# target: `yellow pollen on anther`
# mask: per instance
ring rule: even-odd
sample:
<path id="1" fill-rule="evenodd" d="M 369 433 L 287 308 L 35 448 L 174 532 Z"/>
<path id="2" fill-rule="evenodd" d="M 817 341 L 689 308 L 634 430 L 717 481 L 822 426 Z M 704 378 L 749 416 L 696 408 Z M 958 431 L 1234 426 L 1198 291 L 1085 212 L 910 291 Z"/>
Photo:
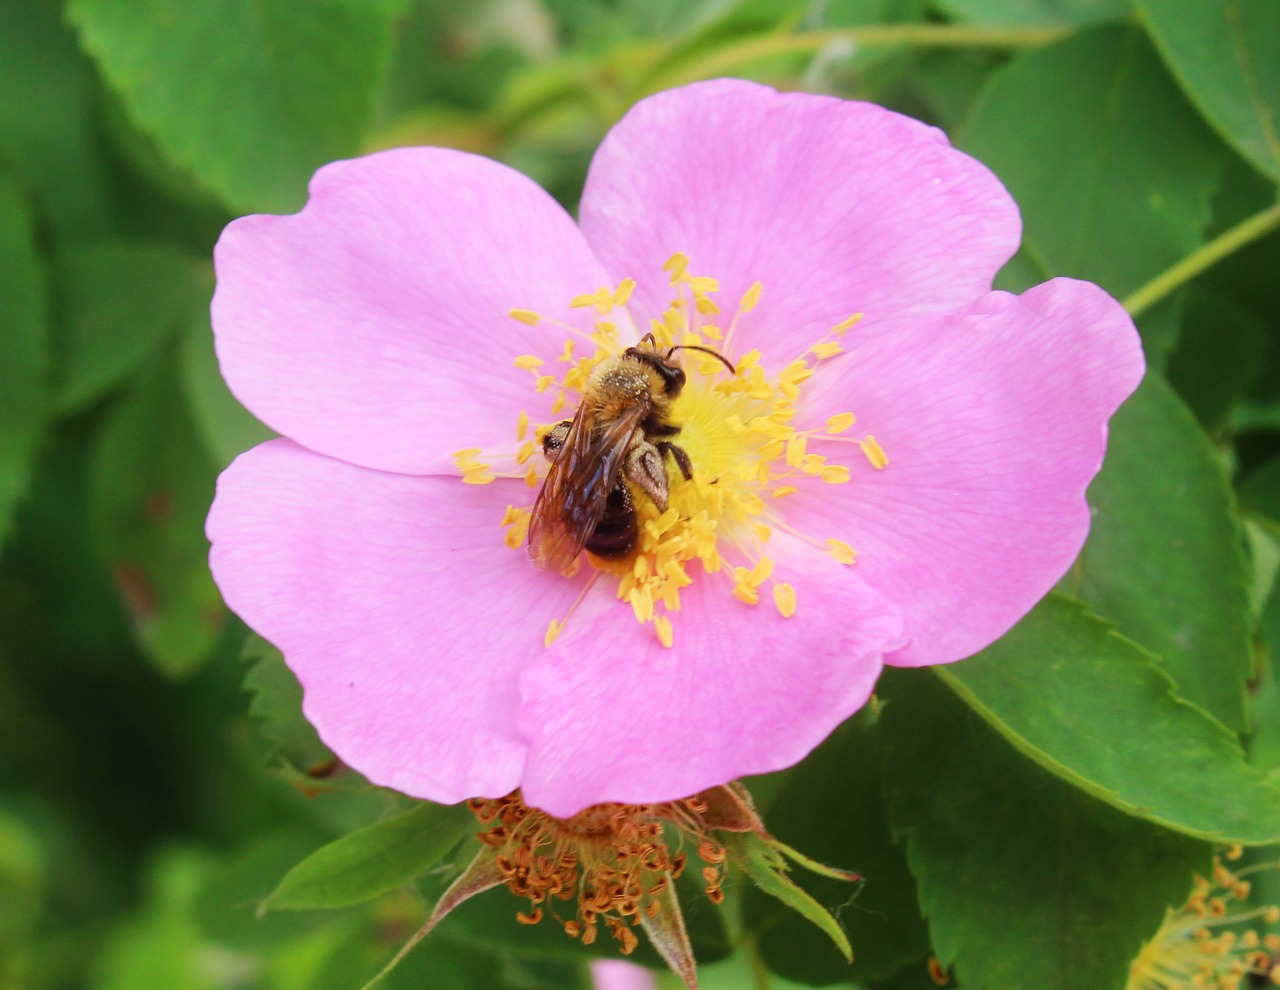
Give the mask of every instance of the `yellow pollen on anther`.
<path id="1" fill-rule="evenodd" d="M 561 622 L 557 619 L 551 619 L 544 637 L 544 647 L 549 648 L 558 636 L 563 627 Z"/>
<path id="2" fill-rule="evenodd" d="M 863 319 L 864 314 L 860 312 L 854 314 L 832 327 L 831 333 L 838 335 L 842 335 Z"/>
<path id="3" fill-rule="evenodd" d="M 796 613 L 796 591 L 790 583 L 776 583 L 773 589 L 774 602 L 780 614 L 785 618 L 790 618 Z"/>
<path id="4" fill-rule="evenodd" d="M 874 468 L 881 470 L 888 466 L 889 462 L 888 456 L 874 436 L 868 435 L 864 440 L 858 441 L 861 449 Z"/>
<path id="5" fill-rule="evenodd" d="M 590 580 L 616 579 L 616 597 L 629 605 L 637 622 L 653 625 L 655 637 L 666 647 L 673 643 L 672 613 L 681 609 L 682 591 L 696 581 L 710 581 L 748 606 L 757 606 L 767 583 L 778 614 L 788 618 L 795 614 L 797 591 L 790 583 L 773 580 L 774 561 L 762 552 L 778 529 L 850 565 L 857 555 L 846 543 L 803 533 L 800 493 L 816 493 L 815 485 L 851 483 L 852 472 L 844 460 L 855 443 L 877 468 L 889 462 L 872 436 L 862 440 L 843 436 L 857 421 L 852 410 L 815 422 L 805 418 L 803 400 L 807 384 L 842 347 L 834 339 L 858 321 L 857 313 L 839 323 L 794 359 L 775 364 L 757 349 L 734 350 L 733 339 L 741 317 L 759 306 L 763 285 L 753 281 L 730 312 L 721 317 L 718 280 L 691 272 L 688 255 L 676 252 L 664 265 L 674 296 L 663 311 L 625 314 L 625 320 L 596 322 L 590 334 L 561 323 L 573 335 L 515 359 L 517 367 L 530 371 L 534 391 L 548 394 L 540 408 L 550 408 L 550 417 L 532 424 L 525 413 L 517 423 L 517 450 L 484 461 L 476 449 L 457 460 L 465 482 L 478 483 L 495 478 L 488 461 L 504 464 L 500 476 L 520 478 L 535 488 L 547 474 L 549 460 L 541 455 L 541 443 L 558 421 L 573 416 L 597 368 L 623 351 L 628 344 L 618 326 L 649 328 L 655 350 L 685 370 L 685 386 L 665 413 L 677 431 L 671 440 L 692 467 L 692 478 L 686 478 L 675 455 L 665 457 L 669 502 L 664 512 L 623 474 L 621 483 L 629 485 L 636 519 L 635 548 L 616 561 L 585 552 L 574 564 L 592 569 Z M 628 280 L 573 298 L 571 308 L 596 308 L 602 315 L 634 301 L 635 282 Z M 504 543 L 515 547 L 528 536 L 529 512 L 504 518 Z M 572 610 L 548 626 L 545 640 L 550 645 L 569 620 Z M 512 459 L 522 473 L 509 474 Z M 517 318 L 532 311 L 512 310 Z"/>
<path id="6" fill-rule="evenodd" d="M 531 310 L 523 309 L 510 309 L 508 315 L 522 323 L 532 326 L 537 325 L 541 320 L 541 316 L 537 313 Z"/>

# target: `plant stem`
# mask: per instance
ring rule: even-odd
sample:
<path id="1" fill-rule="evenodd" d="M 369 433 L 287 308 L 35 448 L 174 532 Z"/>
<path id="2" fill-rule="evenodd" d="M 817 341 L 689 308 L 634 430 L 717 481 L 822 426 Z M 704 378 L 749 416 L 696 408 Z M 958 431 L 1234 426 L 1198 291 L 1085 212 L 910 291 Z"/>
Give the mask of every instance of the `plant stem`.
<path id="1" fill-rule="evenodd" d="M 1214 238 L 1128 296 L 1122 303 L 1131 316 L 1137 316 L 1219 261 L 1255 240 L 1280 227 L 1280 202 L 1245 220 Z"/>
<path id="2" fill-rule="evenodd" d="M 740 943 L 741 947 L 749 962 L 751 968 L 755 990 L 770 990 L 771 984 L 770 975 L 762 960 L 754 937 L 748 936 Z"/>
<path id="3" fill-rule="evenodd" d="M 976 25 L 925 24 L 914 23 L 878 25 L 823 30 L 794 34 L 780 34 L 749 38 L 717 48 L 693 63 L 658 71 L 645 88 L 649 92 L 720 75 L 738 66 L 771 56 L 815 52 L 833 43 L 845 42 L 857 48 L 903 45 L 915 47 L 976 48 L 1019 48 L 1040 46 L 1067 36 L 1071 29 L 1052 27 L 992 27 Z"/>

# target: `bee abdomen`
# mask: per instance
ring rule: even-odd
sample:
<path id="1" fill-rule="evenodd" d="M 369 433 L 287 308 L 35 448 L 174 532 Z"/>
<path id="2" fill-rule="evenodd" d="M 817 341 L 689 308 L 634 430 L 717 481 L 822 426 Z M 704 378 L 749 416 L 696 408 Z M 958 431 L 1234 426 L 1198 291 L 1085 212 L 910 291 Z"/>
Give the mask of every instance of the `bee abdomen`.
<path id="1" fill-rule="evenodd" d="M 638 534 L 637 517 L 628 486 L 623 482 L 618 483 L 608 496 L 604 513 L 591 535 L 584 545 L 586 550 L 604 559 L 617 559 L 625 556 L 634 548 Z"/>

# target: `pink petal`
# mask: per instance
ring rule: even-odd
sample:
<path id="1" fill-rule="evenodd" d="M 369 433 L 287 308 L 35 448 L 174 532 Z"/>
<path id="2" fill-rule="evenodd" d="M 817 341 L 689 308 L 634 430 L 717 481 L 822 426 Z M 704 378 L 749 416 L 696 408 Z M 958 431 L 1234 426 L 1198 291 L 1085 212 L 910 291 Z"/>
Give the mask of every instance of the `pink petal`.
<path id="1" fill-rule="evenodd" d="M 508 500 L 528 500 L 523 485 L 465 486 L 456 479 L 414 477 L 376 472 L 317 455 L 287 440 L 276 440 L 245 453 L 222 475 L 207 527 L 212 544 L 211 568 L 228 605 L 259 633 L 278 646 L 304 686 L 306 715 L 333 751 L 372 780 L 415 796 L 445 802 L 508 793 L 519 784 L 527 746 L 515 730 L 518 673 L 540 653 L 549 616 L 563 614 L 579 589 L 574 582 L 533 569 L 522 551 L 505 548 L 499 523 Z"/>
<path id="2" fill-rule="evenodd" d="M 622 960 L 603 958 L 594 960 L 589 964 L 593 990 L 657 990 L 658 984 L 652 972 L 645 968 Z"/>
<path id="3" fill-rule="evenodd" d="M 914 315 L 955 309 L 988 291 L 994 274 L 1019 246 L 1020 222 L 1016 206 L 998 180 L 984 166 L 950 146 L 943 132 L 877 106 L 806 94 L 780 94 L 767 87 L 738 80 L 716 80 L 662 93 L 638 103 L 606 137 L 592 164 L 580 209 L 583 232 L 615 277 L 630 276 L 640 280 L 633 312 L 646 317 L 665 306 L 673 294 L 658 267 L 677 250 L 691 256 L 690 272 L 721 280 L 720 308 L 729 311 L 755 279 L 763 282 L 762 300 L 734 334 L 735 353 L 757 346 L 766 354 L 790 359 L 855 311 L 865 312 L 861 333 Z"/>
<path id="4" fill-rule="evenodd" d="M 511 364 L 521 353 L 555 359 L 567 334 L 551 327 L 528 327 L 509 316 L 511 308 L 530 309 L 589 328 L 594 310 L 565 311 L 569 299 L 607 284 L 605 272 L 564 210 L 530 179 L 492 160 L 447 149 L 410 147 L 328 165 L 315 174 L 306 207 L 294 216 L 247 216 L 228 225 L 214 252 L 218 281 L 212 309 L 218 354 L 224 376 L 239 399 L 271 428 L 319 452 L 364 466 L 410 473 L 454 472 L 449 455 L 460 448 L 513 444 L 516 414 L 526 408 L 537 422 L 549 420 L 549 395 L 534 397 L 531 373 Z"/>
<path id="5" fill-rule="evenodd" d="M 748 607 L 731 596 L 727 575 L 698 575 L 681 593 L 682 611 L 672 616 L 674 647 L 659 645 L 652 628 L 636 622 L 628 605 L 598 595 L 573 617 L 559 639 L 523 675 L 520 726 L 531 742 L 523 793 L 529 803 L 561 817 L 603 800 L 633 803 L 676 799 L 748 774 L 772 771 L 795 763 L 868 698 L 881 667 L 881 651 L 901 644 L 901 622 L 895 611 L 850 570 L 815 552 L 787 551 L 785 537 L 770 542 L 771 556 L 786 553 L 796 564 L 779 559 L 775 576 L 796 586 L 799 607 L 792 619 L 781 618 L 766 586 L 757 605 Z"/>
<path id="6" fill-rule="evenodd" d="M 1066 572 L 1084 542 L 1090 521 L 1084 492 L 1103 461 L 1107 419 L 1137 386 L 1145 369 L 1139 341 L 1131 320 L 1116 301 L 1093 284 L 1056 278 L 1017 297 L 993 292 L 959 316 L 924 319 L 892 336 L 861 337 L 855 329 L 845 340 L 848 351 L 818 402 L 815 420 L 844 408 L 858 415 L 852 436 L 874 435 L 890 459 L 884 471 L 874 470 L 856 447 L 828 443 L 812 448 L 853 466 L 853 480 L 846 485 L 800 492 L 783 500 L 792 523 L 814 536 L 843 538 L 859 552 L 855 571 L 902 610 L 910 645 L 885 657 L 900 667 L 945 663 L 970 655 L 1005 633 Z"/>

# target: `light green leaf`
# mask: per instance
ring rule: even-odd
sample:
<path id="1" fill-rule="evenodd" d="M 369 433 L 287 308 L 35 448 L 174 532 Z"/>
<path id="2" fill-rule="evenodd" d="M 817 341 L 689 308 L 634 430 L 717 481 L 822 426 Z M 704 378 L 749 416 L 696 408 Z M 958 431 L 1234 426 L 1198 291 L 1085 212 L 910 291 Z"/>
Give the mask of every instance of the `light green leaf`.
<path id="1" fill-rule="evenodd" d="M 1138 0 L 1138 7 L 1165 61 L 1209 122 L 1259 170 L 1275 179 L 1280 179 L 1280 33 L 1280 5 L 1271 0 Z"/>
<path id="2" fill-rule="evenodd" d="M 183 332 L 179 355 L 179 370 L 188 405 L 206 446 L 220 467 L 224 467 L 241 453 L 275 436 L 274 432 L 260 422 L 232 395 L 220 373 L 208 311 L 206 307 L 188 323 Z"/>
<path id="3" fill-rule="evenodd" d="M 1064 582 L 1064 589 L 1088 602 L 1099 615 L 1117 624 L 1123 634 L 1162 658 L 1181 695 L 1237 731 L 1245 729 L 1244 682 L 1252 673 L 1247 569 L 1231 493 L 1220 459 L 1187 409 L 1158 375 L 1150 371 L 1142 385 L 1111 421 L 1109 447 L 1104 467 L 1088 491 L 1094 514 L 1090 535 L 1075 569 Z"/>
<path id="4" fill-rule="evenodd" d="M 886 782 L 895 833 L 904 840 L 937 957 L 966 990 L 1096 990 L 1125 987 L 1129 961 L 1159 926 L 1166 907 L 1181 903 L 1190 891 L 1193 872 L 1208 868 L 1210 847 L 1108 806 L 1032 763 L 1005 742 L 926 670 L 888 671 L 880 683 L 886 703 L 880 723 Z"/>
<path id="5" fill-rule="evenodd" d="M 120 241 L 74 250 L 59 259 L 59 286 L 63 299 L 63 327 L 56 340 L 59 360 L 55 400 L 57 410 L 65 415 L 96 399 L 138 367 L 193 312 L 207 308 L 210 289 L 198 260 L 171 246 Z"/>
<path id="6" fill-rule="evenodd" d="M 466 834 L 477 831 L 476 819 L 465 805 L 446 806 L 424 802 L 406 812 L 358 830 L 319 849 L 288 872 L 263 904 L 264 910 L 337 908 L 364 903 L 418 878 L 442 860 Z"/>
<path id="7" fill-rule="evenodd" d="M 30 481 L 33 463 L 46 418 L 46 379 L 48 360 L 48 309 L 44 269 L 35 243 L 31 217 L 15 186 L 0 172 L 0 360 L 0 547 L 12 527 L 13 514 Z"/>
<path id="8" fill-rule="evenodd" d="M 207 566 L 208 544 L 202 526 L 214 493 L 215 472 L 183 407 L 170 359 L 154 364 L 111 414 L 95 451 L 92 481 L 92 518 L 99 544 L 107 559 L 118 588 L 131 613 L 137 637 L 159 669 L 170 676 L 185 676 L 208 658 L 226 623 L 226 612 Z"/>
<path id="9" fill-rule="evenodd" d="M 994 170 L 1017 200 L 1024 220 L 1024 248 L 1039 261 L 1045 273 L 1093 280 L 1118 297 L 1132 292 L 1201 244 L 1225 151 L 1187 103 L 1146 40 L 1134 29 L 1105 27 L 1086 31 L 1044 48 L 1023 53 L 994 75 L 959 144 Z"/>
<path id="10" fill-rule="evenodd" d="M 234 210 L 284 212 L 301 205 L 308 177 L 320 164 L 357 153 L 389 65 L 393 21 L 403 6 L 402 0 L 229 0 L 210 4 L 187 0 L 71 0 L 67 14 L 80 32 L 81 42 L 125 101 L 138 124 L 152 135 L 171 160 L 190 171 Z"/>
<path id="11" fill-rule="evenodd" d="M 1280 788 L 1246 762 L 1238 740 L 1217 722 L 1177 697 L 1166 674 L 1151 657 L 1071 600 L 1053 593 L 1001 640 L 969 660 L 938 669 L 938 675 L 1013 745 L 1045 768 L 1121 810 L 1196 837 L 1222 843 L 1263 844 L 1280 840 Z"/>

